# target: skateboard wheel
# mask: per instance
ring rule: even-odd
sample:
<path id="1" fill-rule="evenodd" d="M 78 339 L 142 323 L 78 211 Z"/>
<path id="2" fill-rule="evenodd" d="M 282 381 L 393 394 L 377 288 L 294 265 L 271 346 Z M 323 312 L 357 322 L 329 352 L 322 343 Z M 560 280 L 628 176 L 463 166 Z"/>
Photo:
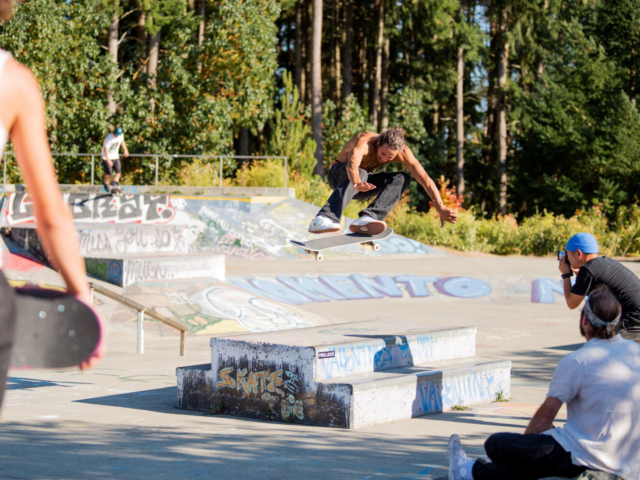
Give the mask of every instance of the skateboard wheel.
<path id="1" fill-rule="evenodd" d="M 379 251 L 381 247 L 380 246 L 379 244 L 375 243 L 373 243 L 372 246 L 373 246 L 373 250 L 375 251 Z"/>
<path id="2" fill-rule="evenodd" d="M 319 262 L 323 261 L 324 258 L 322 254 L 317 254 L 316 256 L 316 260 Z"/>

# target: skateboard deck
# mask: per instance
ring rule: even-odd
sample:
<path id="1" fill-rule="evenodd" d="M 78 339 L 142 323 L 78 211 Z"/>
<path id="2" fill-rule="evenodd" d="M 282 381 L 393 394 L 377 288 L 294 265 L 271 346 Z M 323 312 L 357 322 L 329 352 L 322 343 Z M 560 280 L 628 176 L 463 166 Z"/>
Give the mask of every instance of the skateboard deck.
<path id="1" fill-rule="evenodd" d="M 16 288 L 16 309 L 17 317 L 15 338 L 10 363 L 12 367 L 61 368 L 76 366 L 91 357 L 100 344 L 102 337 L 101 325 L 93 309 L 73 296 L 63 292 L 32 287 Z"/>
<path id="2" fill-rule="evenodd" d="M 375 242 L 388 238 L 393 233 L 393 229 L 387 227 L 385 231 L 377 235 L 368 235 L 357 233 L 351 233 L 340 235 L 336 235 L 328 237 L 319 238 L 303 242 L 301 241 L 289 240 L 290 244 L 296 247 L 304 249 L 308 253 L 314 255 L 317 261 L 322 261 L 323 257 L 320 252 L 327 249 L 356 244 L 371 245 L 376 252 L 380 249 L 380 245 Z"/>

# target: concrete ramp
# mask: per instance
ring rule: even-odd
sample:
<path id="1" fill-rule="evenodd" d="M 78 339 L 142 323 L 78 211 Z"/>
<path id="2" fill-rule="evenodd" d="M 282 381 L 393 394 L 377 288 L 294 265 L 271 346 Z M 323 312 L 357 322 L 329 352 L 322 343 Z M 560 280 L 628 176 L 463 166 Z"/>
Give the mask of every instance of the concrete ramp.
<path id="1" fill-rule="evenodd" d="M 160 194 L 126 194 L 120 197 L 113 197 L 104 193 L 66 192 L 64 197 L 78 226 L 78 237 L 84 255 L 123 253 L 139 253 L 174 252 L 224 255 L 250 260 L 278 258 L 283 259 L 295 259 L 308 258 L 303 250 L 291 246 L 286 240 L 307 240 L 312 236 L 307 231 L 308 225 L 318 211 L 317 207 L 288 196 L 214 197 Z M 328 251 L 325 258 L 343 258 L 347 256 L 372 256 L 397 255 L 444 256 L 444 253 L 413 240 L 395 234 L 380 244 L 382 249 L 376 253 L 372 248 L 354 245 Z M 0 224 L 16 231 L 34 226 L 35 218 L 30 197 L 24 190 L 3 195 Z M 345 230 L 352 220 L 344 217 L 343 223 Z M 26 231 L 22 237 L 29 235 Z"/>
<path id="2" fill-rule="evenodd" d="M 456 405 L 466 406 L 495 399 L 498 394 L 510 396 L 510 361 L 497 361 L 475 357 L 475 327 L 454 328 L 442 326 L 421 326 L 411 323 L 376 320 L 272 333 L 238 335 L 211 339 L 212 363 L 178 369 L 178 408 L 208 411 L 246 417 L 353 429 L 447 410 Z"/>

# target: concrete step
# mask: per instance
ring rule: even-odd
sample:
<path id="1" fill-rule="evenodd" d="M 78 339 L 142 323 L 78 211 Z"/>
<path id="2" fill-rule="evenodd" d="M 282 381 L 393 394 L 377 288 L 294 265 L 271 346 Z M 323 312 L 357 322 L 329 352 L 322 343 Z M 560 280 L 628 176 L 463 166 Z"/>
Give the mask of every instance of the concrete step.
<path id="1" fill-rule="evenodd" d="M 267 362 L 282 360 L 282 351 L 290 352 L 292 360 L 306 360 L 304 375 L 317 381 L 342 378 L 349 376 L 438 361 L 475 356 L 476 327 L 450 327 L 442 325 L 427 326 L 411 322 L 392 321 L 380 319 L 349 323 L 272 332 L 240 334 L 211 339 L 213 366 L 228 359 L 235 359 L 256 354 L 256 346 L 259 345 L 259 357 Z"/>
<path id="2" fill-rule="evenodd" d="M 156 225 L 134 224 L 102 224 L 96 225 L 76 224 L 76 232 L 82 256 L 88 256 L 131 253 L 188 253 L 187 230 L 186 225 Z M 10 236 L 15 241 L 40 259 L 46 260 L 42 246 L 36 233 L 34 224 L 11 227 Z"/>
<path id="3" fill-rule="evenodd" d="M 204 278 L 225 281 L 225 255 L 187 254 L 178 255 L 171 253 L 164 254 L 131 254 L 99 255 L 85 257 L 87 273 L 120 287 L 126 287 L 137 282 L 181 279 Z"/>
<path id="4" fill-rule="evenodd" d="M 416 323 L 376 320 L 265 333 L 251 333 L 211 339 L 212 364 L 178 369 L 178 406 L 183 409 L 210 410 L 254 418 L 292 420 L 300 423 L 348 428 L 355 428 L 442 411 L 454 405 L 468 405 L 494 399 L 498 392 L 508 397 L 510 388 L 510 362 L 475 359 L 475 327 L 424 326 Z"/>
<path id="5" fill-rule="evenodd" d="M 313 382 L 304 378 L 301 371 L 291 364 L 267 365 L 261 362 L 246 362 L 243 367 L 226 366 L 215 375 L 211 365 L 207 364 L 177 369 L 178 385 L 178 408 L 269 420 L 279 420 L 311 425 L 354 429 L 446 411 L 455 406 L 467 406 L 496 399 L 499 394 L 509 398 L 511 361 L 485 359 L 473 357 L 421 366 L 407 367 L 345 378 L 339 381 Z"/>

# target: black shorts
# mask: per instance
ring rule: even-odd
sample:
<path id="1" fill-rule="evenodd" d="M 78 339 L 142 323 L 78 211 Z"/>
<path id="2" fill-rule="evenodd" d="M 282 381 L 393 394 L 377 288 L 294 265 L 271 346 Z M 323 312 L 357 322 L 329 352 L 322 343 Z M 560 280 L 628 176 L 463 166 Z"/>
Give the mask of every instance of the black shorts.
<path id="1" fill-rule="evenodd" d="M 121 173 L 121 164 L 119 159 L 116 159 L 112 160 L 113 166 L 113 167 L 110 166 L 107 161 L 103 159 L 102 162 L 104 170 L 107 175 L 112 175 L 112 170 L 115 170 L 116 173 Z"/>
<path id="2" fill-rule="evenodd" d="M 10 361 L 11 349 L 13 342 L 15 331 L 16 312 L 15 307 L 15 293 L 0 270 L 0 405 L 2 404 L 2 400 L 6 386 L 7 376 Z"/>

